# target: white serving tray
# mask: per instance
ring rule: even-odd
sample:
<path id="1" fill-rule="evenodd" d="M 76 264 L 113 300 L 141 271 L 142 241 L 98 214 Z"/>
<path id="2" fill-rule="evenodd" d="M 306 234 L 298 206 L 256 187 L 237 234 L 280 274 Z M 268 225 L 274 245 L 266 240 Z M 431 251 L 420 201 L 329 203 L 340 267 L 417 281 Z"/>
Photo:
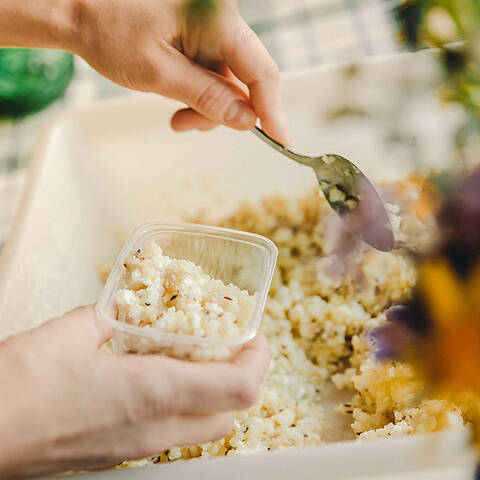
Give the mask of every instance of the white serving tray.
<path id="1" fill-rule="evenodd" d="M 311 171 L 279 156 L 248 132 L 239 133 L 223 128 L 207 133 L 174 134 L 169 127 L 169 116 L 178 106 L 175 102 L 151 95 L 138 95 L 127 99 L 94 104 L 64 113 L 44 134 L 31 163 L 29 180 L 12 232 L 0 259 L 0 339 L 29 329 L 78 305 L 96 301 L 102 287 L 98 274 L 98 265 L 114 258 L 129 232 L 139 224 L 151 221 L 182 221 L 204 212 L 210 219 L 219 219 L 233 211 L 243 200 L 255 200 L 274 193 L 297 195 L 313 187 L 315 180 Z M 358 66 L 356 76 L 348 81 L 345 72 L 353 70 L 345 65 L 311 70 L 286 76 L 283 80 L 283 92 L 296 148 L 305 153 L 337 152 L 351 159 L 376 181 L 405 177 L 419 157 L 427 165 L 448 164 L 451 157 L 450 135 L 462 117 L 457 109 L 441 107 L 433 92 L 438 79 L 432 53 L 406 54 L 365 61 Z M 163 480 L 245 478 L 255 480 L 310 479 L 399 478 L 408 473 L 410 478 L 469 478 L 473 458 L 466 446 L 467 432 L 456 431 L 442 434 L 366 442 L 338 443 L 313 448 L 207 461 L 194 461 L 100 474 L 96 478 L 159 478 Z M 357 112 L 353 117 L 334 120 L 332 112 L 346 105 Z M 406 96 L 413 82 L 425 87 Z M 407 141 L 401 144 L 391 133 L 396 131 Z"/>

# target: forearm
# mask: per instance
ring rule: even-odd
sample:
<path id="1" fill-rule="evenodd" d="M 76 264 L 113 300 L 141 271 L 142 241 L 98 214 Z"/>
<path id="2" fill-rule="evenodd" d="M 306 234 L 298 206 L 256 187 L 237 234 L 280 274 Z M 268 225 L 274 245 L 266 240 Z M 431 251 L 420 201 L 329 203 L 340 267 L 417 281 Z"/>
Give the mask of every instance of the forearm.
<path id="1" fill-rule="evenodd" d="M 0 0 L 0 47 L 12 46 L 25 47 L 71 49 L 72 41 L 75 34 L 80 1 L 74 0 Z"/>
<path id="2" fill-rule="evenodd" d="M 17 416 L 17 411 L 16 407 L 22 399 L 16 398 L 16 393 L 14 360 L 8 351 L 8 347 L 0 344 L 0 382 L 1 386 L 0 393 L 0 478 L 9 478 L 12 474 L 12 465 L 17 464 L 18 450 L 17 446 L 20 434 L 20 426 L 15 424 L 15 419 Z"/>

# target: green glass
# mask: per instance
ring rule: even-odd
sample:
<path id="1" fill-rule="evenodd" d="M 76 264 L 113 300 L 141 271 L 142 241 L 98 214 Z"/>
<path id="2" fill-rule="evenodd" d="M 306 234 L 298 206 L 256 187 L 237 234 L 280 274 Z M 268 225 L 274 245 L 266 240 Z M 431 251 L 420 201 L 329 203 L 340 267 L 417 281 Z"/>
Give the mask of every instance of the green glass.
<path id="1" fill-rule="evenodd" d="M 7 118 L 19 118 L 39 111 L 50 105 L 63 95 L 72 78 L 74 70 L 73 54 L 52 50 L 38 50 L 11 48 L 2 48 L 0 52 L 0 117 Z"/>

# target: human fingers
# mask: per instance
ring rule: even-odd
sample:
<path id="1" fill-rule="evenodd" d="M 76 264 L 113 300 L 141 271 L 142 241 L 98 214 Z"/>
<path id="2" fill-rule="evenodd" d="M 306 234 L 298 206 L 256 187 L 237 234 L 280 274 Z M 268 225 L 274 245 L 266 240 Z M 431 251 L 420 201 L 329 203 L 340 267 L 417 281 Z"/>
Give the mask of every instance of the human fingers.
<path id="1" fill-rule="evenodd" d="M 268 367 L 269 357 L 268 347 L 263 336 L 260 335 L 242 349 L 240 353 L 229 362 L 190 362 L 153 355 L 149 356 L 133 355 L 123 356 L 122 360 L 125 369 L 132 380 L 137 397 L 135 410 L 145 417 L 154 417 L 160 414 L 192 413 L 203 414 L 244 409 L 253 405 L 257 399 L 260 387 Z"/>
<path id="2" fill-rule="evenodd" d="M 218 126 L 218 123 L 215 122 L 200 114 L 191 108 L 185 108 L 177 111 L 172 117 L 171 121 L 171 125 L 172 129 L 178 132 L 191 130 L 195 129 L 201 131 L 205 131 L 210 130 Z"/>
<path id="3" fill-rule="evenodd" d="M 282 108 L 280 85 L 280 74 L 277 66 L 260 40 L 245 22 L 239 17 L 239 27 L 236 35 L 230 36 L 224 48 L 224 60 L 238 79 L 248 86 L 251 104 L 261 121 L 263 127 L 268 134 L 281 143 L 287 146 L 290 142 L 286 118 Z"/>
<path id="4" fill-rule="evenodd" d="M 230 434 L 233 427 L 235 415 L 233 412 L 223 412 L 209 415 L 181 415 L 168 417 L 161 421 L 156 423 L 147 423 L 136 429 L 133 435 L 133 441 L 129 441 L 126 447 L 132 446 L 136 450 L 131 452 L 134 458 L 143 458 L 157 454 L 166 449 L 174 446 L 179 447 L 214 441 L 224 438 Z M 132 458 L 132 455 L 127 455 L 125 458 Z"/>
<path id="5" fill-rule="evenodd" d="M 257 117 L 243 91 L 226 78 L 199 65 L 182 54 L 172 47 L 165 47 L 160 59 L 162 70 L 169 72 L 158 85 L 158 92 L 181 101 L 214 123 L 221 124 L 240 130 L 253 129 Z"/>
<path id="6" fill-rule="evenodd" d="M 63 315 L 52 319 L 37 328 L 22 335 L 12 338 L 11 341 L 17 343 L 25 342 L 55 345 L 55 348 L 71 348 L 75 346 L 82 348 L 90 348 L 96 350 L 113 336 L 112 328 L 105 322 L 101 319 L 97 317 L 95 310 L 95 304 L 78 307 Z"/>
<path id="7" fill-rule="evenodd" d="M 218 126 L 218 123 L 208 119 L 191 108 L 179 109 L 172 117 L 171 122 L 172 129 L 179 132 L 182 131 L 186 131 L 194 129 L 201 131 L 205 131 L 210 130 Z M 209 68 L 226 78 L 247 94 L 248 94 L 248 90 L 246 86 L 239 81 L 233 74 L 227 65 L 223 62 L 218 62 L 214 67 L 210 66 Z"/>

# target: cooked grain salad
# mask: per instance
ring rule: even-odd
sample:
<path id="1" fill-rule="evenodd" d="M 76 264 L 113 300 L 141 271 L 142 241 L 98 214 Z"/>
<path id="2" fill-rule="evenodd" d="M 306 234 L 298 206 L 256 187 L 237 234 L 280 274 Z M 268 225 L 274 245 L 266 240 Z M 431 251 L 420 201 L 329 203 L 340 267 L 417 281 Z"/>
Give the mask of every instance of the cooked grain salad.
<path id="1" fill-rule="evenodd" d="M 240 337 L 247 329 L 256 304 L 256 294 L 252 295 L 232 284 L 226 285 L 220 280 L 212 278 L 191 261 L 171 258 L 163 254 L 162 250 L 156 241 L 152 240 L 129 256 L 124 265 L 125 269 L 122 288 L 115 294 L 119 321 L 151 331 L 179 334 L 202 338 L 231 338 Z M 219 347 L 211 348 L 199 348 L 194 345 L 174 344 L 166 346 L 147 339 L 126 334 L 121 337 L 128 351 L 140 353 L 163 353 L 167 355 L 195 361 L 226 360 L 235 352 L 231 349 Z"/>
<path id="2" fill-rule="evenodd" d="M 272 358 L 271 365 L 257 404 L 249 410 L 238 412 L 232 433 L 223 440 L 182 448 L 172 448 L 144 462 L 126 462 L 120 466 L 131 466 L 152 462 L 156 463 L 196 457 L 207 457 L 263 452 L 289 447 L 321 444 L 326 438 L 324 396 L 332 387 L 350 392 L 350 400 L 335 407 L 338 415 L 346 415 L 350 422 L 353 437 L 365 439 L 421 432 L 431 432 L 446 428 L 462 426 L 464 422 L 459 408 L 444 401 L 426 400 L 420 397 L 424 386 L 414 378 L 413 371 L 408 365 L 396 362 L 380 363 L 374 359 L 368 335 L 369 330 L 385 321 L 385 311 L 391 304 L 407 298 L 417 279 L 413 261 L 400 250 L 384 253 L 361 244 L 344 257 L 335 252 L 340 236 L 341 226 L 325 201 L 313 192 L 301 199 L 269 198 L 259 204 L 245 205 L 223 222 L 221 226 L 257 233 L 272 239 L 279 248 L 279 257 L 261 326 L 269 342 Z M 425 240 L 427 218 L 418 219 L 418 185 L 397 185 L 387 193 L 402 191 L 402 199 L 389 209 L 395 216 L 397 238 L 409 242 L 414 239 L 421 247 Z"/>

